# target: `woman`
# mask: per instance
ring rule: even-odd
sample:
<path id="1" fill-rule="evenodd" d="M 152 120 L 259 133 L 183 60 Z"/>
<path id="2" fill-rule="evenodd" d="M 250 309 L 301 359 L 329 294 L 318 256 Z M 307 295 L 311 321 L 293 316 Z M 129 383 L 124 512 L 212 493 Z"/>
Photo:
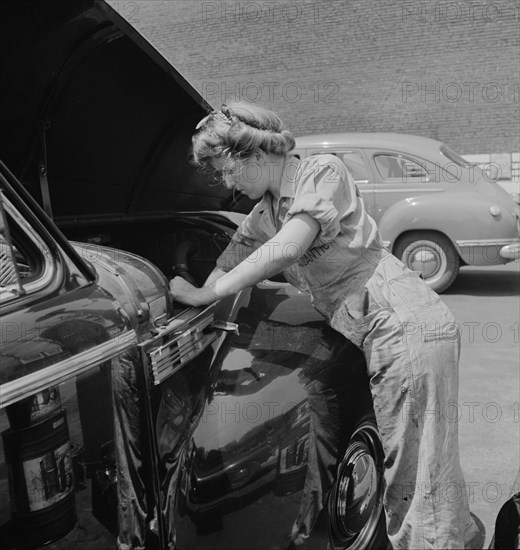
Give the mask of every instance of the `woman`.
<path id="1" fill-rule="evenodd" d="M 475 525 L 470 517 L 463 476 L 459 463 L 457 425 L 443 414 L 447 405 L 457 402 L 460 336 L 452 316 L 442 301 L 420 278 L 384 249 L 375 223 L 365 212 L 362 200 L 344 164 L 333 155 L 317 155 L 301 161 L 288 154 L 294 147 L 294 138 L 276 114 L 260 106 L 238 102 L 213 112 L 201 121 L 193 138 L 193 161 L 199 168 L 214 172 L 226 185 L 260 201 L 242 223 L 203 287 L 197 288 L 178 276 L 171 281 L 170 288 L 175 300 L 194 306 L 206 305 L 282 272 L 290 283 L 309 294 L 315 308 L 324 315 L 330 325 L 363 350 L 366 358 L 375 413 L 385 452 L 385 507 L 388 536 L 394 548 L 461 548 L 475 533 Z M 308 537 L 308 525 L 295 525 L 293 541 L 297 543 Z"/>

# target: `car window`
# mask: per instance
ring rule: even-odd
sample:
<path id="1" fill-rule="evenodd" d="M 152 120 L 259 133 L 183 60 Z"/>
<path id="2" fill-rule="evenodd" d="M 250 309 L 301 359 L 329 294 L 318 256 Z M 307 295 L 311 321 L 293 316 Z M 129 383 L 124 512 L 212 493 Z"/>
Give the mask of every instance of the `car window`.
<path id="1" fill-rule="evenodd" d="M 350 171 L 356 183 L 368 182 L 369 174 L 367 166 L 365 161 L 359 152 L 355 151 L 350 151 L 346 152 L 338 153 L 338 156 L 344 163 Z"/>
<path id="2" fill-rule="evenodd" d="M 11 284 L 16 284 L 18 275 L 22 279 L 29 278 L 32 274 L 32 269 L 28 261 L 20 251 L 14 246 L 10 246 L 4 235 L 0 233 L 0 287 L 5 287 Z"/>
<path id="3" fill-rule="evenodd" d="M 44 285 L 53 277 L 54 269 L 49 249 L 33 230 L 26 224 L 20 215 L 0 192 L 0 301 L 3 302 L 34 291 Z"/>
<path id="4" fill-rule="evenodd" d="M 418 163 L 416 162 L 398 155 L 386 154 L 379 154 L 374 156 L 374 162 L 381 178 L 386 179 L 399 179 L 405 182 L 411 179 L 421 178 L 426 182 L 428 178 L 428 173 L 426 169 Z"/>
<path id="5" fill-rule="evenodd" d="M 340 152 L 326 151 L 328 152 L 321 151 L 314 154 L 332 154 L 342 160 L 350 172 L 353 178 L 356 183 L 367 183 L 369 179 L 369 172 L 365 161 L 361 154 L 357 151 L 344 151 Z"/>

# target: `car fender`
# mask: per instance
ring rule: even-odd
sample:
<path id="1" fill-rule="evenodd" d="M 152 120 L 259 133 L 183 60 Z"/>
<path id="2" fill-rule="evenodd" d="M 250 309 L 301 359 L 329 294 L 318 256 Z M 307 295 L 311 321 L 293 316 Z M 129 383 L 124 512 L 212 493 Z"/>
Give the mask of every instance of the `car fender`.
<path id="1" fill-rule="evenodd" d="M 164 275 L 149 261 L 135 254 L 109 247 L 83 243 L 75 242 L 72 244 L 80 256 L 94 268 L 99 277 L 98 284 L 115 297 L 138 332 L 146 332 L 157 324 L 164 324 L 172 312 L 172 300 L 168 290 L 168 282 Z"/>
<path id="2" fill-rule="evenodd" d="M 437 231 L 447 236 L 454 244 L 460 253 L 458 242 L 465 241 L 478 241 L 503 240 L 507 241 L 518 237 L 517 223 L 513 215 L 505 207 L 500 207 L 500 214 L 496 216 L 491 215 L 490 208 L 495 204 L 487 198 L 476 193 L 472 196 L 467 193 L 450 193 L 439 195 L 426 195 L 407 198 L 393 205 L 386 212 L 380 220 L 379 229 L 385 243 L 389 243 L 389 248 L 393 248 L 399 236 L 406 232 L 422 230 Z"/>
<path id="3" fill-rule="evenodd" d="M 307 297 L 288 285 L 259 285 L 244 297 L 235 319 L 240 331 L 229 337 L 218 353 L 211 370 L 211 389 L 198 412 L 191 411 L 189 416 L 198 418 L 189 443 L 178 492 L 177 542 L 179 549 L 201 547 L 202 540 L 208 547 L 223 548 L 244 547 L 251 548 L 282 547 L 297 516 L 307 473 L 311 415 L 317 415 L 328 394 L 331 408 L 338 398 L 345 407 L 341 416 L 340 431 L 346 437 L 359 416 L 372 408 L 363 354 L 338 333 L 329 328 L 312 307 Z M 223 527 L 224 517 L 240 518 L 248 526 L 248 532 Z M 182 386 L 177 379 L 173 392 Z M 340 449 L 343 441 L 335 441 Z"/>

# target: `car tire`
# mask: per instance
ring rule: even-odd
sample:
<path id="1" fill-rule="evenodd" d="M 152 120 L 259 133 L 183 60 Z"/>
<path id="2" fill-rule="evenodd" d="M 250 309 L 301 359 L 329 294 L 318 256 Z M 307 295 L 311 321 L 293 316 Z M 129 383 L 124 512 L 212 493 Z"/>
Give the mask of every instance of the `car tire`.
<path id="1" fill-rule="evenodd" d="M 333 550 L 355 550 L 384 549 L 388 547 L 385 516 L 383 506 L 384 472 L 384 454 L 374 415 L 369 413 L 357 423 L 338 467 L 336 479 L 329 496 L 327 513 L 329 548 Z"/>
<path id="2" fill-rule="evenodd" d="M 411 269 L 421 273 L 422 277 L 431 288 L 438 293 L 445 291 L 455 280 L 458 274 L 460 266 L 460 258 L 450 239 L 438 232 L 430 231 L 418 231 L 408 233 L 399 238 L 392 253 Z"/>

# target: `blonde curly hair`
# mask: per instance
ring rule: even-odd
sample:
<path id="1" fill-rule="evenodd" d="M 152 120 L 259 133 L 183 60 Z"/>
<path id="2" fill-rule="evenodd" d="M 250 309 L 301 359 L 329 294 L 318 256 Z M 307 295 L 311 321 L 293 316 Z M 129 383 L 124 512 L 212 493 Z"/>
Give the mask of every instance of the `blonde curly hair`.
<path id="1" fill-rule="evenodd" d="M 220 109 L 213 111 L 200 121 L 192 138 L 191 160 L 193 164 L 203 171 L 211 171 L 211 161 L 223 155 L 238 159 L 246 159 L 255 154 L 258 150 L 279 155 L 285 155 L 295 147 L 295 139 L 291 132 L 285 128 L 283 121 L 276 113 L 260 105 L 241 101 L 222 105 Z"/>

